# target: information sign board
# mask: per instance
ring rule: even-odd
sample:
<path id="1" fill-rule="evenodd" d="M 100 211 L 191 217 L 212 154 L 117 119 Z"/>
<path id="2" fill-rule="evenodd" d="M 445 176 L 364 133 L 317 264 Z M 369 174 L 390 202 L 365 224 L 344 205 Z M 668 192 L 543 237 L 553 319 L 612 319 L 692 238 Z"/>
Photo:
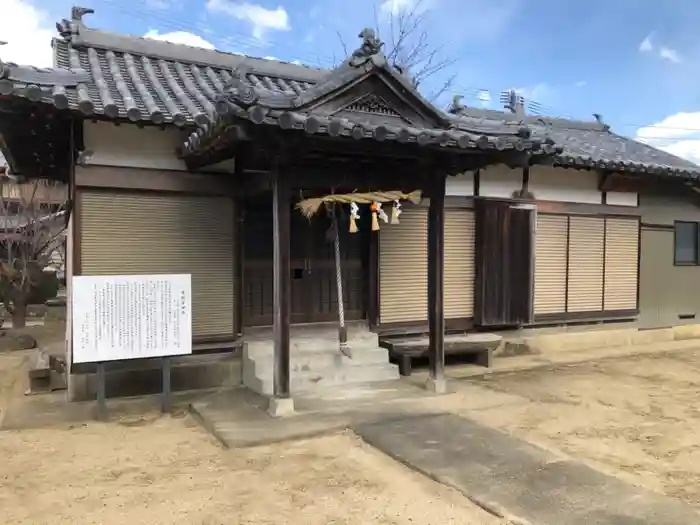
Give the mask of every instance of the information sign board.
<path id="1" fill-rule="evenodd" d="M 175 275 L 78 276 L 73 277 L 71 294 L 73 347 L 71 360 L 75 363 L 95 363 L 118 360 L 163 357 L 191 354 L 192 350 L 191 278 L 189 274 Z"/>

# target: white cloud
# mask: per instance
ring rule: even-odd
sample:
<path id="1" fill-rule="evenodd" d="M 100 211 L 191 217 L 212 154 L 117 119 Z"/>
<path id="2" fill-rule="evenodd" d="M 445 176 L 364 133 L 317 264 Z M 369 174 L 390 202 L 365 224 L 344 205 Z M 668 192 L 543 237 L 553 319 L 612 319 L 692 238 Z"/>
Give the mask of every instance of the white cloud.
<path id="1" fill-rule="evenodd" d="M 700 165 L 700 111 L 696 112 L 681 112 L 670 116 L 654 124 L 637 129 L 635 139 L 696 163 Z"/>
<path id="2" fill-rule="evenodd" d="M 659 55 L 663 58 L 673 62 L 678 63 L 683 62 L 678 52 L 674 49 L 666 47 L 661 47 L 659 51 Z"/>
<path id="3" fill-rule="evenodd" d="M 587 82 L 585 81 L 579 81 L 574 84 L 575 87 L 585 87 L 587 84 Z"/>
<path id="4" fill-rule="evenodd" d="M 53 62 L 51 44 L 52 37 L 56 36 L 53 22 L 45 11 L 39 9 L 25 0 L 0 0 L 0 40 L 8 43 L 0 47 L 0 56 L 4 61 L 8 61 L 41 67 L 51 67 Z"/>
<path id="5" fill-rule="evenodd" d="M 657 47 L 652 43 L 653 32 L 648 34 L 640 44 L 639 49 L 640 52 L 649 53 L 657 51 L 658 56 L 666 60 L 676 63 L 681 63 L 682 59 L 678 51 L 665 45 L 661 45 Z"/>
<path id="6" fill-rule="evenodd" d="M 523 97 L 524 97 L 526 102 L 541 102 L 546 99 L 551 95 L 552 89 L 545 83 L 540 83 L 532 87 L 527 87 L 515 88 L 514 90 Z"/>
<path id="7" fill-rule="evenodd" d="M 171 0 L 146 0 L 146 6 L 152 9 L 156 9 L 163 10 L 171 8 L 172 4 Z"/>
<path id="8" fill-rule="evenodd" d="M 178 44 L 182 44 L 190 46 L 213 50 L 215 46 L 206 40 L 199 36 L 185 31 L 178 31 L 160 34 L 157 30 L 151 29 L 143 37 Z"/>
<path id="9" fill-rule="evenodd" d="M 640 44 L 639 47 L 639 51 L 642 52 L 649 52 L 653 51 L 654 47 L 651 40 L 652 36 L 652 33 L 649 33 Z"/>
<path id="10" fill-rule="evenodd" d="M 385 16 L 398 14 L 401 11 L 407 11 L 412 8 L 416 4 L 416 0 L 385 0 L 380 6 L 380 13 Z"/>
<path id="11" fill-rule="evenodd" d="M 287 12 L 281 5 L 274 9 L 268 9 L 262 6 L 244 1 L 238 2 L 231 0 L 208 0 L 206 6 L 209 11 L 225 13 L 237 19 L 249 22 L 253 27 L 253 36 L 258 39 L 263 39 L 267 31 L 274 30 L 281 31 L 290 29 L 289 17 Z"/>

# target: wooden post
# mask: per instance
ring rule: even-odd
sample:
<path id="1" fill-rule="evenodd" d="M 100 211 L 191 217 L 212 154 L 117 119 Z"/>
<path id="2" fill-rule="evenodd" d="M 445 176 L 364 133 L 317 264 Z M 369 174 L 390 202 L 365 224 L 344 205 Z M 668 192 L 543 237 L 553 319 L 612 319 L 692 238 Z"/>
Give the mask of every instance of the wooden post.
<path id="1" fill-rule="evenodd" d="M 290 298 L 291 287 L 290 244 L 291 199 L 289 183 L 277 167 L 272 174 L 273 212 L 273 301 L 274 363 L 273 382 L 274 386 L 273 397 L 270 402 L 269 413 L 274 416 L 285 415 L 293 410 L 293 403 L 290 397 Z"/>
<path id="2" fill-rule="evenodd" d="M 445 215 L 444 208 L 446 184 L 446 174 L 436 173 L 431 181 L 429 194 L 430 200 L 428 215 L 428 306 L 430 374 L 427 387 L 437 393 L 446 393 L 446 386 L 444 372 L 444 331 L 445 327 L 444 316 L 444 231 Z"/>
<path id="3" fill-rule="evenodd" d="M 170 412 L 172 403 L 171 372 L 171 357 L 162 357 L 162 377 L 161 410 L 164 414 Z"/>
<path id="4" fill-rule="evenodd" d="M 106 398 L 106 389 L 105 366 L 103 362 L 96 363 L 97 371 L 96 399 L 97 403 L 97 419 L 101 421 L 107 421 Z"/>

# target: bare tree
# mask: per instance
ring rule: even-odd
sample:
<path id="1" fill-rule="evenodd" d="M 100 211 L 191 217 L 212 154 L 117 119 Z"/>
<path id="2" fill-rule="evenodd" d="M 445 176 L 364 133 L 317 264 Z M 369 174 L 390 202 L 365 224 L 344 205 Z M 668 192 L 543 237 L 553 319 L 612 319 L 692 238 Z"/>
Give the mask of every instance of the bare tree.
<path id="1" fill-rule="evenodd" d="M 417 90 L 428 79 L 440 73 L 446 73 L 447 75 L 438 88 L 425 95 L 432 101 L 451 89 L 457 74 L 447 74 L 456 63 L 456 59 L 447 57 L 444 53 L 444 46 L 435 46 L 430 44 L 430 37 L 426 28 L 428 12 L 424 7 L 424 0 L 415 0 L 410 7 L 392 10 L 388 22 L 388 36 L 386 56 L 390 63 L 409 76 Z M 377 28 L 377 34 L 381 35 L 378 19 L 375 9 L 375 24 Z"/>
<path id="2" fill-rule="evenodd" d="M 5 177 L 0 180 L 0 294 L 7 310 L 11 314 L 14 328 L 23 328 L 26 324 L 27 306 L 32 293 L 45 277 L 44 270 L 51 264 L 54 252 L 60 251 L 65 240 L 67 201 L 67 187 L 62 184 L 41 180 L 20 183 L 9 177 Z"/>

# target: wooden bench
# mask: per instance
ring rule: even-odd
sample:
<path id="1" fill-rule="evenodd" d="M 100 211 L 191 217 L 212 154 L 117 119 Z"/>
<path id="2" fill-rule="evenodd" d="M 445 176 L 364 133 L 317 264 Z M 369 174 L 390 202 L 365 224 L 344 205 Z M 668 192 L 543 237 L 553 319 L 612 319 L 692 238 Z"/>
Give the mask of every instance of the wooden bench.
<path id="1" fill-rule="evenodd" d="M 492 367 L 493 352 L 500 346 L 502 338 L 498 335 L 487 333 L 471 333 L 469 334 L 451 334 L 445 335 L 444 347 L 446 355 L 471 354 L 477 354 L 477 364 L 488 368 Z M 414 336 L 390 337 L 380 339 L 380 346 L 387 349 L 390 355 L 398 362 L 400 375 L 410 376 L 412 367 L 411 359 L 428 356 L 429 344 L 428 335 Z"/>

